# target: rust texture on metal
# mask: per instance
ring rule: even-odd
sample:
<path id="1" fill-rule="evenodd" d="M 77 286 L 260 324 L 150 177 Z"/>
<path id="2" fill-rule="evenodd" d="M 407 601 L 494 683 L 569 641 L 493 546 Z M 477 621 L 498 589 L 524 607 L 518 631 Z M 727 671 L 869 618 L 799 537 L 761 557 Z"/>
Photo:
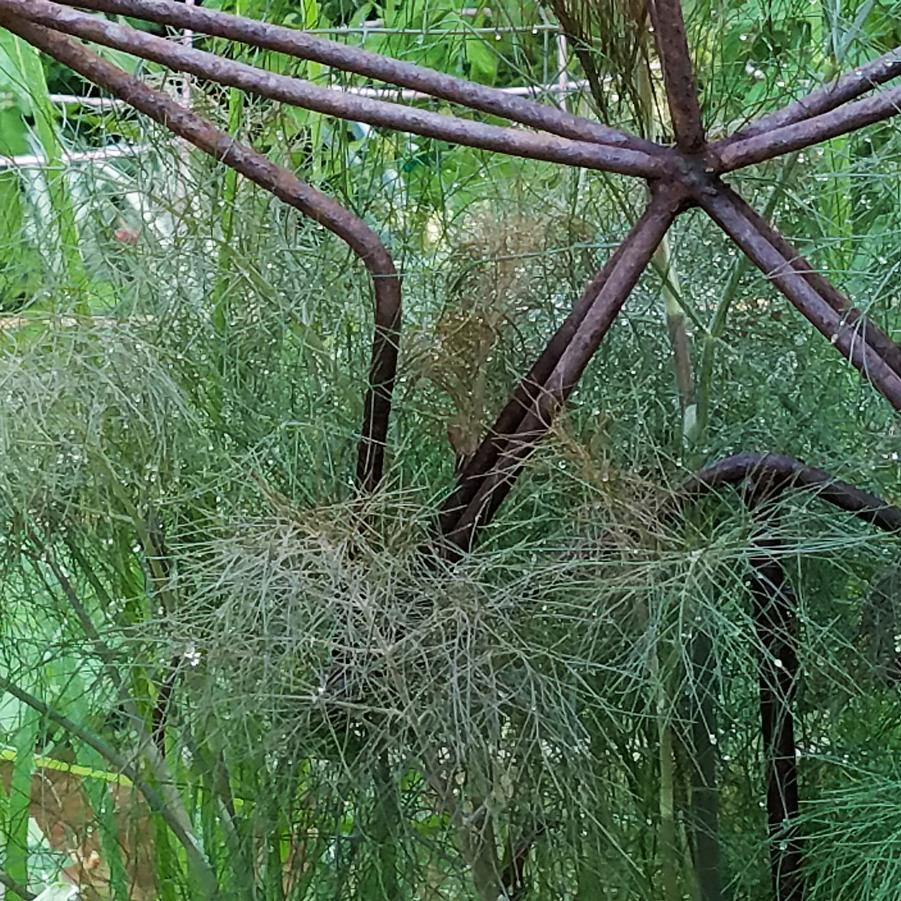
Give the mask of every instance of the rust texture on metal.
<path id="1" fill-rule="evenodd" d="M 854 98 L 892 78 L 901 67 L 901 51 L 887 54 L 715 144 L 706 145 L 680 4 L 675 0 L 656 0 L 649 4 L 678 146 L 664 147 L 539 103 L 290 29 L 166 0 L 65 0 L 61 5 L 42 0 L 0 0 L 0 11 L 20 29 L 27 19 L 96 40 L 176 68 L 312 109 L 506 153 L 637 175 L 683 193 L 680 208 L 694 203 L 704 209 L 832 343 L 901 411 L 901 349 L 858 311 L 821 275 L 813 271 L 775 230 L 715 176 L 715 172 L 739 168 L 891 116 L 898 111 L 897 87 L 861 101 Z M 441 515 L 441 533 L 451 535 L 489 476 L 497 481 L 496 465 L 504 447 L 527 448 L 533 446 L 536 403 L 552 413 L 572 387 L 561 380 L 560 360 L 583 359 L 573 370 L 577 379 L 597 342 L 586 336 L 583 318 L 630 246 L 630 238 L 595 279 L 518 388 L 468 465 Z M 535 128 L 535 132 L 500 127 L 350 95 L 162 41 L 130 28 L 67 9 L 76 6 L 182 27 L 282 52 L 413 89 Z M 373 272 L 378 297 L 397 291 L 395 270 L 375 272 L 391 258 L 367 227 L 308 185 L 298 182 L 285 199 L 345 238 Z M 283 179 L 265 159 L 219 135 L 229 145 L 212 150 L 224 162 L 278 192 Z M 389 386 L 386 373 L 396 352 L 396 334 L 374 373 L 376 385 Z M 170 128 L 184 122 L 182 112 L 174 109 L 160 120 Z M 486 505 L 475 520 L 486 524 L 497 503 Z M 378 316 L 382 329 L 396 330 L 392 316 Z M 380 448 L 387 436 L 387 417 L 381 420 Z M 502 478 L 507 483 L 521 467 L 514 465 Z M 121 97 L 135 96 L 133 84 Z"/>
<path id="2" fill-rule="evenodd" d="M 796 123 L 836 108 L 901 75 L 901 50 L 896 48 L 872 61 L 841 76 L 834 81 L 820 87 L 779 110 L 761 117 L 738 130 L 728 141 L 732 142 Z"/>
<path id="3" fill-rule="evenodd" d="M 500 153 L 640 177 L 648 182 L 652 198 L 642 217 L 588 285 L 460 473 L 456 487 L 441 509 L 434 549 L 451 561 L 470 550 L 513 486 L 526 461 L 545 435 L 616 319 L 674 219 L 690 205 L 701 208 L 784 295 L 901 413 L 901 348 L 861 313 L 770 224 L 719 176 L 884 120 L 901 111 L 901 87 L 863 96 L 901 73 L 901 47 L 848 73 L 714 143 L 707 143 L 680 0 L 648 0 L 673 128 L 674 146 L 656 143 L 543 103 L 291 29 L 170 0 L 0 0 L 0 24 L 335 233 L 367 267 L 375 295 L 375 324 L 357 476 L 360 489 L 371 492 L 382 478 L 400 334 L 401 282 L 389 252 L 373 230 L 351 211 L 72 39 L 90 40 L 187 73 L 321 113 Z M 793 637 L 794 599 L 785 575 L 763 538 L 753 562 L 752 594 L 759 639 L 769 655 L 790 663 L 778 674 L 760 663 L 761 720 L 768 760 L 768 813 L 773 844 L 771 867 L 776 899 L 798 901 L 803 895 L 800 846 L 785 829 L 797 815 L 797 780 L 791 707 L 796 680 Z M 405 88 L 514 123 L 509 127 L 368 98 L 275 73 L 157 37 L 70 6 L 182 28 L 319 63 L 335 69 Z M 724 485 L 750 481 L 755 488 L 745 499 L 757 511 L 786 488 L 807 488 L 823 499 L 883 529 L 901 532 L 901 511 L 820 471 L 783 456 L 742 454 L 704 469 L 676 495 L 673 511 Z"/>
<path id="4" fill-rule="evenodd" d="M 761 537 L 755 543 L 755 555 L 749 560 L 752 615 L 758 642 L 758 675 L 761 727 L 765 765 L 767 823 L 770 840 L 771 879 L 775 901 L 802 901 L 804 894 L 802 844 L 797 823 L 800 807 L 794 709 L 799 680 L 799 664 L 797 652 L 797 601 L 784 567 L 778 556 L 778 540 Z"/>
<path id="5" fill-rule="evenodd" d="M 426 94 L 474 110 L 494 115 L 559 136 L 611 145 L 659 155 L 661 148 L 653 143 L 619 130 L 522 97 L 512 96 L 500 90 L 293 29 L 194 6 L 162 0 L 62 0 L 60 4 L 142 19 L 149 22 L 192 30 L 201 34 L 223 38 L 274 51 Z"/>
<path id="6" fill-rule="evenodd" d="M 699 101 L 688 45 L 680 0 L 650 0 L 648 7 L 654 30 L 654 37 L 662 67 L 664 85 L 678 147 L 687 154 L 695 154 L 703 150 L 705 141 Z"/>
<path id="7" fill-rule="evenodd" d="M 901 533 L 901 509 L 870 493 L 837 479 L 826 471 L 809 465 L 790 456 L 776 453 L 742 453 L 732 455 L 704 468 L 681 486 L 674 498 L 675 503 L 684 506 L 713 491 L 749 480 L 759 483 L 765 481 L 783 491 L 788 489 L 805 491 L 836 508 L 853 515 L 883 531 Z"/>
<path id="8" fill-rule="evenodd" d="M 853 326 L 860 334 L 864 342 L 872 347 L 895 373 L 901 375 L 901 348 L 862 312 L 851 304 L 848 298 L 817 271 L 777 229 L 730 188 L 726 187 L 726 194 L 733 199 L 743 213 L 760 232 L 763 237 L 805 278 L 813 288 L 834 310 L 842 316 L 845 324 Z"/>
<path id="9" fill-rule="evenodd" d="M 757 522 L 753 553 L 749 560 L 752 615 L 759 645 L 758 678 L 765 767 L 767 819 L 770 842 L 771 879 L 774 901 L 802 901 L 804 896 L 802 842 L 797 827 L 800 805 L 794 711 L 799 681 L 799 665 L 797 649 L 797 600 L 780 558 L 779 528 L 769 528 L 779 511 L 776 502 L 788 489 L 803 491 L 882 530 L 893 533 L 901 533 L 901 509 L 826 472 L 783 454 L 744 453 L 733 455 L 703 469 L 683 485 L 672 501 L 678 509 L 724 487 L 744 485 L 743 498 Z"/>
<path id="10" fill-rule="evenodd" d="M 318 86 L 298 78 L 277 74 L 170 41 L 44 0 L 29 0 L 29 17 L 33 22 L 161 64 L 173 70 L 191 74 L 254 94 L 339 118 L 424 136 L 460 145 L 534 159 L 648 178 L 659 177 L 666 172 L 665 160 L 644 152 L 483 123 Z"/>
<path id="11" fill-rule="evenodd" d="M 901 378 L 874 348 L 863 339 L 858 328 L 841 315 L 785 257 L 766 238 L 751 220 L 745 216 L 739 203 L 727 192 L 723 191 L 703 196 L 700 202 L 703 208 L 746 255 L 820 333 L 824 335 L 892 405 L 897 410 L 901 410 Z"/>
<path id="12" fill-rule="evenodd" d="M 886 90 L 871 97 L 844 104 L 817 115 L 771 130 L 735 141 L 724 141 L 711 147 L 712 152 L 718 160 L 717 168 L 722 172 L 731 171 L 768 160 L 784 154 L 809 147 L 890 118 L 901 112 L 901 86 Z"/>
<path id="13" fill-rule="evenodd" d="M 623 251 L 624 244 L 620 244 L 604 265 L 589 281 L 570 313 L 555 333 L 529 372 L 523 377 L 491 428 L 489 434 L 461 471 L 456 489 L 443 505 L 440 518 L 441 532 L 447 533 L 470 501 L 487 473 L 493 469 L 504 444 L 515 432 L 542 390 L 545 383 L 606 282 Z"/>
<path id="14" fill-rule="evenodd" d="M 511 488 L 525 461 L 550 428 L 557 413 L 573 390 L 585 368 L 608 332 L 674 219 L 683 207 L 686 195 L 679 184 L 664 186 L 655 192 L 645 212 L 624 240 L 605 269 L 593 280 L 595 293 L 581 320 L 540 387 L 523 386 L 524 396 L 531 398 L 516 429 L 498 444 L 496 436 L 490 436 L 491 443 L 498 446 L 493 464 L 479 474 L 470 499 L 444 537 L 453 555 L 470 549 L 480 527 L 490 521 Z"/>
<path id="15" fill-rule="evenodd" d="M 0 24 L 95 84 L 105 89 L 196 147 L 230 167 L 319 223 L 345 241 L 367 268 L 372 279 L 376 310 L 370 379 L 359 456 L 358 473 L 362 483 L 372 488 L 381 477 L 399 337 L 401 292 L 399 278 L 391 256 L 375 232 L 358 217 L 287 170 L 231 138 L 165 95 L 57 32 L 8 14 L 6 2 L 0 2 Z"/>

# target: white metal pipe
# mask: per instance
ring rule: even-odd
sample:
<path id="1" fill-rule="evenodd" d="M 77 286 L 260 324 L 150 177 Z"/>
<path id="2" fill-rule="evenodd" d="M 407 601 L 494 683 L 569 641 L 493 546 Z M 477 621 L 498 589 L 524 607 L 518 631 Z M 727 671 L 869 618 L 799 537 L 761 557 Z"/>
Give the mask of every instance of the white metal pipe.
<path id="1" fill-rule="evenodd" d="M 81 163 L 88 163 L 135 156 L 144 154 L 154 149 L 154 145 L 148 144 L 129 145 L 122 144 L 86 151 L 63 153 L 59 164 L 65 166 Z M 24 154 L 16 156 L 0 156 L 0 170 L 28 168 L 37 169 L 47 168 L 50 164 L 45 156 L 38 154 Z"/>

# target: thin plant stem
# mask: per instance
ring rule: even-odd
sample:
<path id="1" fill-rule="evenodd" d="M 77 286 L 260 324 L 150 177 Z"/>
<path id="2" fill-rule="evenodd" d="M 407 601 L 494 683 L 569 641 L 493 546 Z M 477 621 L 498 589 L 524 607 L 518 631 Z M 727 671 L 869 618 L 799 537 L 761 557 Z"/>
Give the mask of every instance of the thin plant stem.
<path id="1" fill-rule="evenodd" d="M 695 448 L 699 450 L 706 446 L 710 421 L 710 411 L 713 375 L 716 353 L 723 335 L 730 310 L 737 296 L 741 282 L 751 263 L 743 253 L 734 263 L 720 299 L 704 335 L 697 387 L 697 424 L 695 440 Z M 763 217 L 770 219 L 784 193 L 798 160 L 798 155 L 794 154 L 787 159 L 764 206 Z"/>
<path id="2" fill-rule="evenodd" d="M 219 897 L 216 878 L 189 823 L 185 822 L 183 813 L 172 806 L 172 793 L 176 791 L 173 785 L 162 786 L 163 794 L 145 780 L 125 757 L 104 740 L 57 711 L 39 698 L 22 689 L 0 674 L 0 688 L 42 716 L 60 726 L 64 731 L 88 745 L 120 773 L 128 778 L 144 798 L 153 812 L 159 815 L 185 850 L 189 866 L 196 876 L 198 885 L 203 889 L 205 897 L 212 899 Z"/>
<path id="3" fill-rule="evenodd" d="M 662 646 L 658 639 L 652 659 L 652 675 L 655 679 L 658 765 L 658 806 L 660 822 L 658 836 L 661 871 L 662 893 L 664 901 L 681 901 L 678 876 L 680 856 L 677 841 L 675 801 L 675 779 L 673 733 L 668 709 L 669 695 L 666 685 L 666 663 L 661 660 Z"/>
<path id="4" fill-rule="evenodd" d="M 0 870 L 0 883 L 8 892 L 18 896 L 23 901 L 32 901 L 38 896 L 29 890 L 26 886 L 21 885 L 4 871 Z"/>
<path id="5" fill-rule="evenodd" d="M 696 404 L 691 343 L 687 329 L 685 311 L 681 303 L 682 291 L 679 275 L 672 256 L 669 233 L 662 240 L 655 254 L 653 262 L 657 271 L 661 273 L 665 315 L 670 342 L 681 417 L 682 447 L 686 450 L 693 445 L 696 428 Z M 636 95 L 643 108 L 638 112 L 644 124 L 644 133 L 655 139 L 659 139 L 662 129 L 656 112 L 655 89 L 652 77 L 648 47 L 650 36 L 647 16 L 643 15 L 637 24 L 641 31 L 639 62 L 636 68 Z M 689 135 L 685 140 L 696 140 Z M 682 128 L 688 128 L 686 119 Z"/>

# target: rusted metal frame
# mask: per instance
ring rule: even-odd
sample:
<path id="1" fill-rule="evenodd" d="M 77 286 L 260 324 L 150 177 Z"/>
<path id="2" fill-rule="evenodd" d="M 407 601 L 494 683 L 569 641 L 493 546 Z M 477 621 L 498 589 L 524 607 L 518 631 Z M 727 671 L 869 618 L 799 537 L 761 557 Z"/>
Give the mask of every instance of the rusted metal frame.
<path id="1" fill-rule="evenodd" d="M 799 681 L 797 599 L 783 565 L 777 556 L 782 542 L 765 534 L 761 527 L 776 512 L 773 503 L 785 490 L 785 481 L 778 473 L 767 472 L 751 477 L 743 494 L 745 503 L 758 520 L 756 534 L 753 540 L 754 552 L 748 562 L 750 573 L 749 588 L 752 604 L 752 618 L 758 641 L 758 686 L 763 750 L 771 881 L 774 901 L 802 901 L 804 894 L 802 843 L 797 827 L 800 805 L 794 711 Z"/>
<path id="2" fill-rule="evenodd" d="M 730 144 L 811 118 L 834 109 L 901 75 L 901 46 L 872 61 L 842 75 L 835 80 L 790 103 L 778 110 L 754 120 L 723 141 L 721 145 Z"/>
<path id="3" fill-rule="evenodd" d="M 764 750 L 771 877 L 775 901 L 801 901 L 804 894 L 801 842 L 795 825 L 800 811 L 793 707 L 798 685 L 796 598 L 783 567 L 776 555 L 779 541 L 761 535 L 755 542 L 757 551 L 749 562 L 752 574 L 750 584 L 755 628 L 762 650 L 758 664 L 761 722 Z M 771 501 L 792 487 L 812 490 L 817 497 L 887 532 L 901 532 L 901 510 L 878 497 L 835 479 L 829 474 L 785 455 L 744 453 L 727 458 L 699 472 L 678 492 L 676 506 L 680 508 L 723 486 L 751 482 L 744 494 L 745 504 L 759 516 L 772 514 Z"/>
<path id="4" fill-rule="evenodd" d="M 8 14 L 19 15 L 45 26 L 186 72 L 266 97 L 345 119 L 417 134 L 462 145 L 528 158 L 646 177 L 658 177 L 666 171 L 665 159 L 636 151 L 477 122 L 321 87 L 297 78 L 276 74 L 164 39 L 44 0 L 0 0 L 0 9 Z"/>
<path id="5" fill-rule="evenodd" d="M 649 0 L 648 7 L 654 30 L 654 37 L 662 67 L 664 85 L 678 147 L 687 154 L 697 154 L 704 148 L 705 138 L 698 97 L 688 45 L 680 0 Z"/>
<path id="6" fill-rule="evenodd" d="M 9 5 L 0 6 L 0 24 L 91 82 L 118 97 L 183 139 L 228 166 L 331 231 L 349 246 L 365 265 L 372 279 L 375 301 L 375 322 L 368 390 L 358 456 L 358 477 L 361 487 L 372 488 L 381 479 L 384 462 L 384 447 L 390 413 L 400 330 L 401 304 L 400 280 L 391 257 L 375 232 L 354 214 L 262 155 L 241 144 L 159 92 L 65 36 L 5 11 Z"/>
<path id="7" fill-rule="evenodd" d="M 135 18 L 194 31 L 313 61 L 341 70 L 413 90 L 463 106 L 564 137 L 654 154 L 664 153 L 658 145 L 622 131 L 522 97 L 511 96 L 497 89 L 292 29 L 221 12 L 165 0 L 62 0 L 63 5 L 81 7 Z"/>
<path id="8" fill-rule="evenodd" d="M 866 317 L 865 313 L 852 305 L 846 296 L 814 268 L 778 230 L 733 190 L 726 185 L 725 192 L 736 204 L 745 216 L 793 267 L 832 308 L 843 317 L 844 322 L 854 326 L 858 331 L 860 338 L 876 352 L 897 375 L 901 376 L 901 347 Z"/>
<path id="9" fill-rule="evenodd" d="M 516 430 L 543 389 L 545 383 L 591 307 L 623 252 L 624 243 L 621 243 L 603 266 L 590 280 L 570 313 L 555 333 L 536 362 L 516 387 L 512 395 L 473 455 L 459 474 L 456 488 L 442 505 L 439 521 L 441 534 L 449 533 L 459 517 L 472 499 L 486 475 L 494 466 L 502 449 Z"/>
<path id="10" fill-rule="evenodd" d="M 888 89 L 877 95 L 850 103 L 795 123 L 733 142 L 727 139 L 710 146 L 712 165 L 720 172 L 727 172 L 811 146 L 889 118 L 901 113 L 901 86 Z"/>
<path id="11" fill-rule="evenodd" d="M 680 184 L 675 183 L 656 187 L 646 210 L 624 241 L 618 257 L 611 267 L 592 304 L 513 434 L 499 451 L 496 462 L 484 475 L 472 498 L 449 529 L 442 533 L 442 551 L 446 557 L 455 558 L 472 547 L 478 530 L 488 524 L 513 485 L 525 461 L 551 427 L 554 418 L 577 383 L 582 373 L 609 330 L 673 221 L 683 207 L 686 195 Z"/>
<path id="12" fill-rule="evenodd" d="M 778 550 L 778 541 L 761 537 L 756 541 L 757 553 L 748 561 L 751 574 L 749 589 L 752 599 L 752 614 L 760 648 L 758 669 L 761 727 L 765 760 L 766 797 L 771 879 L 774 901 L 801 901 L 804 895 L 802 844 L 797 827 L 797 819 L 800 811 L 794 715 L 794 706 L 798 687 L 799 667 L 797 648 L 796 598 L 784 568 L 775 555 Z"/>
<path id="13" fill-rule="evenodd" d="M 819 499 L 886 532 L 901 532 L 901 508 L 889 504 L 879 497 L 835 478 L 826 471 L 806 464 L 791 456 L 773 453 L 739 453 L 723 459 L 701 470 L 681 486 L 672 501 L 674 510 L 682 510 L 690 503 L 725 486 L 736 485 L 749 478 L 761 481 L 764 477 L 786 489 L 806 490 Z"/>
<path id="14" fill-rule="evenodd" d="M 895 410 L 901 412 L 901 378 L 875 350 L 861 339 L 853 324 L 845 321 L 778 249 L 771 244 L 752 221 L 747 218 L 731 196 L 719 188 L 696 191 L 697 202 L 749 258 L 786 297 L 880 392 L 892 405 Z"/>
<path id="15" fill-rule="evenodd" d="M 401 286 L 399 277 L 396 273 L 383 279 L 373 276 L 375 300 L 373 340 L 360 441 L 357 448 L 356 483 L 363 492 L 372 492 L 382 480 L 396 374 L 401 330 Z"/>

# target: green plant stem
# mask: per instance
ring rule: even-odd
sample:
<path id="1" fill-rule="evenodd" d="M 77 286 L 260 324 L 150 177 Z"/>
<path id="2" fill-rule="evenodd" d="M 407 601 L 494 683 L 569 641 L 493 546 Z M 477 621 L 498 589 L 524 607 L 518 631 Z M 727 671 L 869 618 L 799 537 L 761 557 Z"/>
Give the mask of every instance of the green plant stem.
<path id="1" fill-rule="evenodd" d="M 284 901 L 285 897 L 283 877 L 283 864 L 281 850 L 281 830 L 276 828 L 269 831 L 267 838 L 266 856 L 267 860 L 266 873 L 267 897 L 277 901 Z M 276 817 L 276 825 L 278 825 L 278 817 Z"/>
<path id="2" fill-rule="evenodd" d="M 45 175 L 50 204 L 56 227 L 56 236 L 65 279 L 77 296 L 75 311 L 80 314 L 91 313 L 85 293 L 87 278 L 82 257 L 74 205 L 67 183 L 67 175 L 62 145 L 59 138 L 56 111 L 51 101 L 43 66 L 39 53 L 19 37 L 7 33 L 0 36 L 0 42 L 19 69 L 18 76 L 27 88 L 32 106 L 36 135 L 47 162 Z"/>
<path id="3" fill-rule="evenodd" d="M 664 275 L 662 280 L 665 317 L 672 355 L 672 360 L 681 416 L 682 453 L 688 455 L 696 443 L 698 422 L 691 342 L 688 333 L 679 277 L 672 256 L 670 243 L 667 234 L 661 242 L 654 257 L 655 266 Z M 678 861 L 680 857 L 676 827 L 673 731 L 666 712 L 668 697 L 665 678 L 660 678 L 658 693 L 658 715 L 660 838 L 663 888 L 665 901 L 680 901 L 682 896 L 678 881 Z M 638 24 L 641 29 L 641 58 L 636 70 L 636 93 L 641 105 L 640 118 L 644 122 L 646 135 L 653 139 L 659 138 L 662 128 L 656 114 L 655 92 L 650 65 L 650 33 L 648 16 L 645 12 Z M 714 768 L 704 810 L 697 807 L 695 793 L 691 795 L 692 820 L 698 820 L 709 832 L 708 845 L 712 853 L 711 867 L 719 880 L 718 830 L 714 828 L 717 822 L 716 774 Z M 698 884 L 704 879 L 695 860 L 695 867 Z M 701 711 L 692 711 L 694 719 L 703 718 Z M 717 896 L 705 896 L 704 901 L 719 901 Z M 713 817 L 708 816 L 710 803 L 713 808 Z"/>
<path id="4" fill-rule="evenodd" d="M 719 870 L 719 831 L 716 736 L 717 723 L 711 640 L 705 632 L 699 632 L 692 641 L 690 651 L 692 682 L 696 687 L 691 718 L 691 827 L 696 876 L 702 901 L 719 901 L 722 893 L 722 880 Z M 697 389 L 697 415 L 689 462 L 692 469 L 700 465 L 702 452 L 709 439 L 710 409 L 713 370 L 716 350 L 725 328 L 728 316 L 749 263 L 743 254 L 735 263 L 704 338 Z M 797 153 L 788 159 L 765 205 L 764 216 L 770 218 L 783 193 L 797 160 Z"/>
<path id="5" fill-rule="evenodd" d="M 464 826 L 461 831 L 462 850 L 470 866 L 474 885 L 481 901 L 496 901 L 503 896 L 498 876 L 499 866 L 495 849 L 490 844 L 494 837 L 493 830 L 487 828 L 481 831 L 475 826 L 468 828 Z"/>
<path id="6" fill-rule="evenodd" d="M 713 370 L 718 343 L 722 337 L 731 307 L 737 295 L 742 279 L 750 264 L 746 256 L 741 255 L 734 264 L 716 309 L 707 328 L 704 338 L 699 376 L 697 384 L 697 424 L 695 445 L 696 453 L 701 452 L 708 439 Z M 798 154 L 792 154 L 786 161 L 764 208 L 763 217 L 769 220 L 783 195 L 798 159 Z M 693 465 L 700 461 L 692 460 Z"/>
<path id="7" fill-rule="evenodd" d="M 158 784 L 165 787 L 174 786 L 174 780 L 164 756 L 144 726 L 143 719 L 131 693 L 127 693 L 127 687 L 117 668 L 114 653 L 103 641 L 71 582 L 49 552 L 45 552 L 45 560 L 54 575 L 99 659 L 103 661 L 105 671 L 111 682 L 124 697 L 122 703 L 124 709 L 131 719 L 138 741 L 138 748 L 153 772 Z M 227 783 L 224 787 L 221 780 L 214 780 L 216 789 L 210 789 L 222 807 L 221 819 L 229 839 L 234 838 L 233 806 L 230 802 Z M 89 580 L 96 591 L 98 586 L 109 607 L 113 606 L 112 599 L 101 585 L 87 559 L 79 553 L 76 559 L 83 572 L 90 571 Z M 189 824 L 189 818 L 181 798 L 176 791 L 168 791 L 166 799 L 182 823 Z M 233 852 L 240 855 L 240 844 L 233 841 Z M 40 546 L 37 536 L 32 535 L 32 540 Z"/>
<path id="8" fill-rule="evenodd" d="M 238 173 L 229 167 L 225 172 L 222 202 L 222 216 L 221 223 L 222 235 L 217 264 L 219 275 L 213 290 L 213 326 L 224 340 L 228 321 L 228 301 L 233 259 L 232 244 L 234 237 L 235 214 L 239 180 Z M 236 137 L 244 114 L 245 100 L 243 92 L 232 87 L 229 91 L 228 122 L 228 134 Z M 239 1 L 236 15 L 242 15 L 241 6 Z"/>
<path id="9" fill-rule="evenodd" d="M 691 344 L 686 325 L 686 313 L 682 303 L 682 293 L 678 272 L 673 261 L 668 233 L 662 238 L 654 257 L 655 268 L 663 274 L 663 292 L 666 324 L 671 346 L 674 371 L 682 421 L 682 447 L 686 450 L 695 444 L 697 425 L 697 410 Z M 645 13 L 641 22 L 637 23 L 641 29 L 640 60 L 636 68 L 636 95 L 641 106 L 639 117 L 643 123 L 646 136 L 653 140 L 659 139 L 662 129 L 656 113 L 655 91 L 650 68 L 649 41 L 650 34 L 648 17 Z"/>
<path id="10" fill-rule="evenodd" d="M 719 901 L 722 896 L 719 833 L 719 805 L 717 777 L 717 719 L 715 673 L 712 642 L 708 633 L 702 629 L 692 638 L 690 651 L 693 683 L 696 687 L 693 696 L 691 731 L 691 760 L 690 805 L 692 815 L 691 832 L 694 855 L 694 868 L 702 901 Z"/>
<path id="11" fill-rule="evenodd" d="M 4 691 L 90 747 L 121 773 L 127 777 L 143 796 L 151 810 L 159 815 L 185 850 L 188 862 L 204 893 L 204 897 L 218 898 L 218 888 L 215 876 L 190 826 L 179 811 L 172 808 L 169 798 L 165 798 L 139 774 L 126 758 L 104 740 L 100 738 L 49 706 L 39 698 L 20 688 L 0 674 L 0 690 Z M 167 794 L 174 792 L 175 788 L 170 783 Z"/>
<path id="12" fill-rule="evenodd" d="M 657 734 L 658 770 L 658 810 L 659 818 L 658 841 L 663 901 L 681 901 L 678 879 L 680 854 L 678 849 L 675 810 L 675 781 L 673 732 L 669 712 L 671 693 L 667 684 L 667 675 L 675 655 L 667 654 L 662 639 L 657 636 L 650 660 L 650 674 L 654 684 L 655 719 Z"/>
<path id="13" fill-rule="evenodd" d="M 24 901 L 33 901 L 37 896 L 32 892 L 12 878 L 4 871 L 0 870 L 0 884 L 9 892 L 19 896 Z"/>
<path id="14" fill-rule="evenodd" d="M 698 870 L 692 855 L 693 845 L 687 829 L 684 824 L 679 831 L 679 836 L 683 850 L 684 860 L 683 870 L 686 875 L 686 880 L 688 883 L 688 891 L 691 901 L 703 901 L 700 887 Z"/>
<path id="15" fill-rule="evenodd" d="M 822 234 L 829 268 L 837 272 L 846 272 L 850 266 L 854 252 L 852 223 L 853 209 L 851 180 L 848 174 L 852 164 L 851 154 L 852 136 L 846 135 L 827 142 L 823 147 L 822 162 L 827 172 L 828 181 L 817 194 L 825 228 Z M 845 54 L 853 38 L 853 26 L 843 33 L 841 27 L 840 4 L 830 11 L 824 3 L 823 18 L 824 31 L 828 29 L 829 37 L 823 42 L 828 78 L 834 77 L 842 69 Z"/>
<path id="16" fill-rule="evenodd" d="M 664 901 L 682 901 L 678 883 L 678 863 L 679 855 L 676 838 L 673 748 L 672 729 L 666 714 L 666 695 L 661 685 L 659 690 L 657 715 L 658 723 L 659 779 L 659 803 L 660 825 L 659 833 L 661 868 Z"/>
<path id="17" fill-rule="evenodd" d="M 491 816 L 477 796 L 471 796 L 474 814 L 466 817 L 461 808 L 461 802 L 455 799 L 453 793 L 437 774 L 441 771 L 429 754 L 424 762 L 426 778 L 435 792 L 441 806 L 454 824 L 458 846 L 464 860 L 469 867 L 474 887 L 481 901 L 496 901 L 503 897 L 500 881 L 500 868 Z"/>
<path id="18" fill-rule="evenodd" d="M 397 876 L 397 849 L 396 844 L 399 839 L 398 828 L 400 824 L 400 813 L 393 781 L 391 775 L 387 753 L 383 751 L 375 767 L 374 782 L 375 820 L 373 826 L 373 838 L 377 847 L 377 864 L 378 868 L 377 881 L 382 897 L 386 899 L 395 899 L 400 897 L 400 888 Z"/>
<path id="19" fill-rule="evenodd" d="M 35 767 L 35 742 L 41 727 L 41 717 L 30 710 L 21 715 L 15 739 L 15 757 L 13 761 L 9 792 L 3 799 L 3 786 L 0 784 L 0 799 L 5 802 L 0 811 L 0 822 L 3 826 L 5 845 L 4 863 L 11 878 L 21 885 L 27 885 L 29 878 L 29 858 L 28 839 L 31 797 Z"/>
<path id="20" fill-rule="evenodd" d="M 687 329 L 685 312 L 680 302 L 681 289 L 678 274 L 673 263 L 668 239 L 665 235 L 654 257 L 659 268 L 666 276 L 663 281 L 663 289 L 666 323 L 672 351 L 673 363 L 682 421 L 683 448 L 691 448 L 696 442 L 697 410 L 692 361 L 691 344 Z"/>

